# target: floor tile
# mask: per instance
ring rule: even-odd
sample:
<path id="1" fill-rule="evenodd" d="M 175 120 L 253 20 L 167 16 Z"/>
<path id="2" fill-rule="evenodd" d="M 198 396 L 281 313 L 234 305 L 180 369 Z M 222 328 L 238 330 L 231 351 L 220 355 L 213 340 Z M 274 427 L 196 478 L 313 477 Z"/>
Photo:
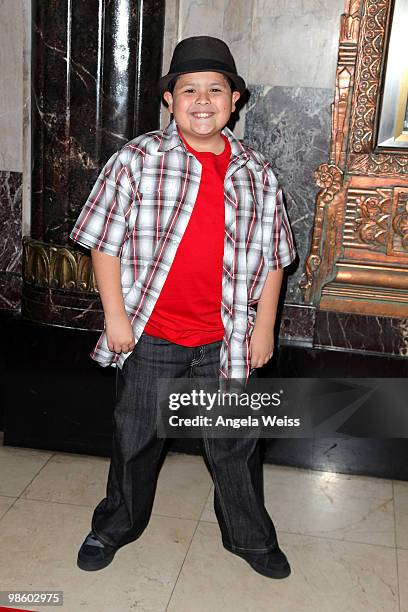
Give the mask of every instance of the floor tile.
<path id="1" fill-rule="evenodd" d="M 393 481 L 394 491 L 395 516 L 396 524 L 396 543 L 397 547 L 408 549 L 408 482 L 402 481 Z"/>
<path id="2" fill-rule="evenodd" d="M 0 446 L 0 495 L 18 497 L 21 493 L 52 455 L 52 452 L 5 446 Z"/>
<path id="3" fill-rule="evenodd" d="M 400 612 L 408 612 L 408 550 L 402 549 L 397 549 L 398 567 L 399 581 L 400 603 Z"/>
<path id="4" fill-rule="evenodd" d="M 83 505 L 94 507 L 105 495 L 107 478 L 109 466 L 109 459 L 105 458 L 82 455 L 68 454 L 55 454 L 26 490 L 23 495 L 24 498 Z"/>
<path id="5" fill-rule="evenodd" d="M 10 497 L 6 497 L 0 496 L 0 520 L 14 502 L 16 498 Z"/>
<path id="6" fill-rule="evenodd" d="M 48 463 L 24 493 L 23 498 L 84 505 L 94 507 L 105 495 L 109 464 L 109 460 L 104 458 L 66 454 L 56 454 Z M 198 519 L 202 511 L 212 485 L 212 481 L 201 456 L 173 453 L 168 453 L 160 472 L 153 510 L 154 514 L 184 518 Z"/>
<path id="7" fill-rule="evenodd" d="M 127 612 L 131 610 L 155 612 L 164 612 L 197 523 L 193 520 L 154 516 L 141 538 L 118 551 L 111 565 L 97 572 L 83 572 L 76 567 L 77 551 L 88 529 L 89 510 L 85 507 L 23 499 L 19 499 L 0 522 L 0 538 L 2 545 L 2 553 L 0 557 L 0 572 L 3 590 L 35 589 L 40 590 L 64 590 L 64 612 L 77 612 L 81 610 L 88 612 Z M 42 610 L 56 610 L 47 605 Z"/>
<path id="8" fill-rule="evenodd" d="M 200 516 L 212 486 L 212 480 L 202 457 L 184 454 L 168 453 L 160 473 L 155 500 L 152 513 L 182 518 L 198 519 Z"/>
<path id="9" fill-rule="evenodd" d="M 218 526 L 200 521 L 168 607 L 168 612 L 254 612 L 361 612 L 365 610 L 372 612 L 398 612 L 397 573 L 395 551 L 388 547 L 332 540 L 293 534 L 281 534 L 280 543 L 291 564 L 292 574 L 285 580 L 275 580 L 264 577 L 253 571 L 245 561 L 223 549 L 220 539 Z"/>
<path id="10" fill-rule="evenodd" d="M 326 537 L 342 540 L 390 546 L 395 546 L 395 538 L 392 481 L 384 479 L 305 470 L 280 466 L 264 465 L 264 478 L 265 504 L 279 533 L 281 531 Z M 214 497 L 210 495 L 201 519 L 212 521 L 216 520 L 212 506 Z"/>

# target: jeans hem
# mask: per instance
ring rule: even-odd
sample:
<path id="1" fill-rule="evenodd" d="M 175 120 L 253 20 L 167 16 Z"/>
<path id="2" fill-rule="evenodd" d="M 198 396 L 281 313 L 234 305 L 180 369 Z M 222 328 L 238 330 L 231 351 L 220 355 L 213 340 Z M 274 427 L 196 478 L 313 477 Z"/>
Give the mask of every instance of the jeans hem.
<path id="1" fill-rule="evenodd" d="M 239 547 L 234 545 L 230 545 L 223 541 L 223 547 L 230 552 L 239 551 L 251 553 L 268 553 L 276 551 L 277 547 L 278 547 L 278 543 L 277 542 L 274 546 L 263 548 L 249 548 Z"/>
<path id="2" fill-rule="evenodd" d="M 113 544 L 105 539 L 103 536 L 101 537 L 98 531 L 95 529 L 93 523 L 91 526 L 92 533 L 93 532 L 97 538 L 101 542 L 105 545 L 112 547 L 117 547 L 117 544 Z"/>
<path id="3" fill-rule="evenodd" d="M 95 529 L 93 524 L 92 523 L 91 528 L 93 532 L 102 543 L 108 546 L 115 548 L 119 548 L 126 545 L 131 543 L 139 538 L 140 538 L 144 531 L 144 529 L 135 536 L 128 540 L 119 544 L 118 543 L 114 544 L 113 544 L 105 539 L 104 536 L 100 536 L 99 532 Z"/>

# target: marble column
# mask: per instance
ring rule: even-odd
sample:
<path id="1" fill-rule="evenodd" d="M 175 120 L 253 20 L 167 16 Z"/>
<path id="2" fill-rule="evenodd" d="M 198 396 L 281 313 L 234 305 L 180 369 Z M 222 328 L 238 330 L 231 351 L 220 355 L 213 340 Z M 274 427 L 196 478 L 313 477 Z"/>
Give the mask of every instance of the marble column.
<path id="1" fill-rule="evenodd" d="M 74 316 L 74 325 L 88 328 L 101 325 L 100 306 L 87 256 L 69 243 L 68 236 L 101 168 L 112 154 L 136 135 L 159 127 L 160 99 L 157 92 L 157 81 L 161 73 L 164 20 L 164 3 L 158 0 L 62 0 L 58 2 L 33 0 L 32 75 L 32 183 L 31 236 L 24 239 L 24 271 L 23 312 L 26 317 L 43 322 L 71 325 Z M 86 319 L 78 318 L 78 306 L 87 311 Z M 94 307 L 98 312 L 97 321 L 89 316 Z M 71 291 L 80 293 L 70 298 Z M 50 291 L 55 293 L 51 300 Z"/>
<path id="2" fill-rule="evenodd" d="M 116 150 L 139 133 L 158 127 L 160 102 L 155 90 L 161 67 L 161 44 L 163 25 L 162 3 L 157 0 L 142 1 L 122 0 L 69 0 L 54 2 L 34 1 L 33 14 L 33 156 L 34 157 L 31 236 L 36 239 L 65 244 L 71 227 L 88 194 L 98 170 Z"/>

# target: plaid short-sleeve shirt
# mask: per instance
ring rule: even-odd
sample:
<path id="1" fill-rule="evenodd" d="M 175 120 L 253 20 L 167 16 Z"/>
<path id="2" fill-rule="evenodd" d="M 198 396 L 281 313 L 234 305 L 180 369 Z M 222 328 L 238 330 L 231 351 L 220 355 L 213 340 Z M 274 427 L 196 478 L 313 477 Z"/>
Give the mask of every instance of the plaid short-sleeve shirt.
<path id="1" fill-rule="evenodd" d="M 125 308 L 132 325 L 136 343 L 140 337 L 158 298 L 193 210 L 201 179 L 201 165 L 191 152 L 187 151 L 173 120 L 165 130 L 155 131 L 136 137 L 110 158 L 101 172 L 69 236 L 82 245 L 121 258 L 121 282 Z M 268 271 L 288 266 L 296 256 L 292 234 L 276 178 L 268 163 L 261 154 L 240 143 L 229 129 L 222 131 L 231 144 L 231 155 L 224 182 L 225 221 L 221 316 L 225 331 L 220 353 L 220 378 L 248 379 L 250 369 L 249 340 L 255 320 L 254 304 L 259 301 Z M 115 354 L 108 349 L 105 330 L 90 356 L 103 366 L 121 367 L 130 353 Z"/>

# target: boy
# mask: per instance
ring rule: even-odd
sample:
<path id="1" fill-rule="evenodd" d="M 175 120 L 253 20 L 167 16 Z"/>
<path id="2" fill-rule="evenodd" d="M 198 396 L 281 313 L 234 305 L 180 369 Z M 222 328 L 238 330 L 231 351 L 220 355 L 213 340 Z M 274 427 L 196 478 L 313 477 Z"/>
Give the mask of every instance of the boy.
<path id="1" fill-rule="evenodd" d="M 160 90 L 174 118 L 165 130 L 145 134 L 132 140 L 110 158 L 102 171 L 71 233 L 71 238 L 92 249 L 92 260 L 105 315 L 105 328 L 91 356 L 103 366 L 112 365 L 120 369 L 121 388 L 115 409 L 113 449 L 106 495 L 93 512 L 92 529 L 79 550 L 78 565 L 83 570 L 98 570 L 110 564 L 118 548 L 138 538 L 149 523 L 164 440 L 156 436 L 156 398 L 157 378 L 200 377 L 247 380 L 252 370 L 265 364 L 273 356 L 273 331 L 283 270 L 296 256 L 292 236 L 275 176 L 262 156 L 239 142 L 226 125 L 245 86 L 226 44 L 217 38 L 202 36 L 185 39 L 176 46 L 168 74 L 160 79 Z M 290 574 L 290 567 L 278 544 L 275 529 L 263 503 L 262 471 L 257 439 L 210 439 L 202 435 L 203 456 L 215 484 L 214 506 L 225 549 L 244 558 L 255 571 L 272 578 L 284 578 Z"/>

